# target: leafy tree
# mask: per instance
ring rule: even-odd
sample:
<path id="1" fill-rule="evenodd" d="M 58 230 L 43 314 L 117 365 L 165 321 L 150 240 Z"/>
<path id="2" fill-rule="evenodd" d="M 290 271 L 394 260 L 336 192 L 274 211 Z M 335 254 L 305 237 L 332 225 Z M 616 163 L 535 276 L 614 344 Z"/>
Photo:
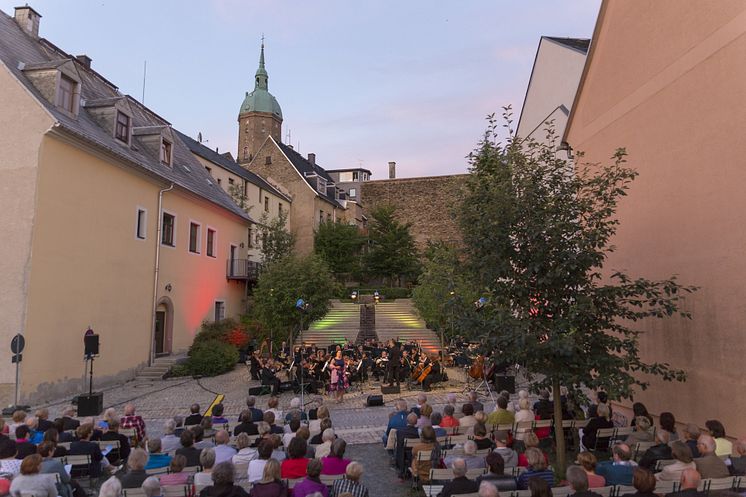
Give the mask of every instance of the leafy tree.
<path id="1" fill-rule="evenodd" d="M 369 226 L 369 242 L 368 251 L 365 257 L 365 267 L 368 274 L 373 277 L 381 277 L 396 282 L 400 287 L 402 277 L 414 277 L 419 273 L 420 267 L 417 250 L 412 236 L 410 232 L 411 223 L 402 223 L 395 218 L 395 208 L 391 206 L 380 206 L 372 211 Z"/>
<path id="2" fill-rule="evenodd" d="M 260 222 L 260 233 L 262 242 L 263 262 L 269 264 L 280 260 L 292 254 L 295 244 L 296 239 L 294 234 L 288 231 L 286 227 L 288 215 L 284 210 L 274 219 L 270 221 L 266 212 L 261 215 Z"/>
<path id="3" fill-rule="evenodd" d="M 612 398 L 631 398 L 636 387 L 647 389 L 650 376 L 659 376 L 668 381 L 685 381 L 685 373 L 665 363 L 646 362 L 640 357 L 636 324 L 645 319 L 677 316 L 691 318 L 681 307 L 684 296 L 696 288 L 680 285 L 675 276 L 659 281 L 631 277 L 623 272 L 604 268 L 608 253 L 615 249 L 610 242 L 620 224 L 615 212 L 620 198 L 624 196 L 638 173 L 626 166 L 626 151 L 617 149 L 610 164 L 573 163 L 557 157 L 553 127 L 549 125 L 546 144 L 519 140 L 510 130 L 509 109 L 505 109 L 509 137 L 503 146 L 498 140 L 494 116 L 490 116 L 487 131 L 479 146 L 470 156 L 470 174 L 459 220 L 472 276 L 488 302 L 480 314 L 469 313 L 464 318 L 490 349 L 498 351 L 501 360 L 521 364 L 535 376 L 534 388 L 552 387 L 559 468 L 564 468 L 565 451 L 561 423 L 560 385 L 573 389 L 603 387 Z"/>
<path id="4" fill-rule="evenodd" d="M 243 183 L 235 183 L 228 186 L 228 192 L 238 206 L 248 214 L 253 206 L 250 205 L 248 197 L 245 193 Z"/>
<path id="5" fill-rule="evenodd" d="M 356 225 L 344 223 L 340 221 L 327 221 L 320 224 L 314 235 L 314 251 L 328 266 L 335 275 L 354 273 L 359 269 L 360 259 L 362 247 L 365 241 Z"/>
<path id="6" fill-rule="evenodd" d="M 298 330 L 302 321 L 306 325 L 325 316 L 330 307 L 330 300 L 337 290 L 337 284 L 325 263 L 314 254 L 303 258 L 289 256 L 268 265 L 261 273 L 254 294 L 254 304 L 253 315 L 271 334 L 276 343 Z M 311 306 L 302 314 L 295 306 L 300 297 Z"/>

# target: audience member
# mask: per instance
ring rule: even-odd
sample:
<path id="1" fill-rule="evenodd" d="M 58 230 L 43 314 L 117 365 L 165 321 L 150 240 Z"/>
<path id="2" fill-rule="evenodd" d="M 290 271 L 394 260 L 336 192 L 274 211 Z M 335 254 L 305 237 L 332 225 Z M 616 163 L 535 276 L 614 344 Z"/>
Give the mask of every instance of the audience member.
<path id="1" fill-rule="evenodd" d="M 398 469 L 401 477 L 403 476 L 409 463 L 408 457 L 411 457 L 411 450 L 407 450 L 405 447 L 405 439 L 419 439 L 420 437 L 419 432 L 416 427 L 418 416 L 414 413 L 409 413 L 407 417 L 407 426 L 400 428 L 397 432 L 397 437 L 395 453 L 395 464 Z"/>
<path id="2" fill-rule="evenodd" d="M 175 420 L 171 419 L 164 422 L 164 434 L 161 438 L 161 449 L 165 452 L 172 452 L 178 449 L 181 445 L 180 441 L 180 437 L 175 434 L 176 429 L 176 425 Z"/>
<path id="3" fill-rule="evenodd" d="M 531 497 L 552 497 L 552 493 L 551 488 L 547 481 L 541 478 L 536 477 L 528 478 L 528 489 L 531 493 Z"/>
<path id="4" fill-rule="evenodd" d="M 205 417 L 200 425 L 192 427 L 190 430 L 194 436 L 194 447 L 198 449 L 212 448 L 216 447 L 210 438 L 215 435 L 215 434 L 211 427 L 212 425 L 211 418 Z M 210 435 L 207 435 L 209 431 Z"/>
<path id="5" fill-rule="evenodd" d="M 332 486 L 331 497 L 341 497 L 345 494 L 348 494 L 354 497 L 369 497 L 368 489 L 360 482 L 363 472 L 363 466 L 358 462 L 351 462 L 346 469 L 346 478 L 344 479 L 335 480 Z"/>
<path id="6" fill-rule="evenodd" d="M 104 457 L 98 444 L 90 441 L 93 430 L 93 424 L 81 424 L 76 431 L 78 440 L 71 443 L 69 451 L 69 455 L 89 455 L 91 462 L 89 468 L 79 468 L 74 467 L 71 476 L 76 477 L 81 471 L 89 474 L 94 478 L 100 476 L 102 467 L 102 461 Z"/>
<path id="7" fill-rule="evenodd" d="M 185 426 L 190 426 L 199 425 L 201 422 L 203 417 L 200 413 L 200 404 L 195 403 L 190 406 L 190 415 L 185 418 L 184 423 Z"/>
<path id="8" fill-rule="evenodd" d="M 639 462 L 639 465 L 652 471 L 655 469 L 658 460 L 666 460 L 672 458 L 671 449 L 668 443 L 669 432 L 661 430 L 658 430 L 655 435 L 655 439 L 656 445 L 651 447 L 644 453 Z"/>
<path id="9" fill-rule="evenodd" d="M 248 478 L 250 483 L 256 482 L 262 479 L 264 468 L 267 462 L 271 458 L 274 447 L 272 440 L 263 440 L 259 445 L 257 452 L 258 458 L 250 461 L 248 469 Z"/>
<path id="10" fill-rule="evenodd" d="M 716 455 L 716 441 L 712 436 L 702 434 L 698 440 L 698 449 L 700 453 L 700 457 L 694 460 L 697 470 L 702 478 L 723 478 L 731 475 L 724 461 Z"/>
<path id="11" fill-rule="evenodd" d="M 264 422 L 268 424 L 270 433 L 275 433 L 282 436 L 285 432 L 282 428 L 282 426 L 278 426 L 274 423 L 278 419 L 283 419 L 281 418 L 276 418 L 274 412 L 268 410 L 264 412 Z M 259 428 L 257 425 L 257 431 Z"/>
<path id="12" fill-rule="evenodd" d="M 141 487 L 145 496 L 146 497 L 163 497 L 163 492 L 160 484 L 160 480 L 155 476 L 151 476 L 146 478 Z"/>
<path id="13" fill-rule="evenodd" d="M 263 410 L 256 408 L 256 397 L 252 395 L 249 395 L 246 400 L 246 405 L 251 414 L 251 421 L 255 423 L 263 420 Z"/>
<path id="14" fill-rule="evenodd" d="M 252 413 L 247 409 L 242 411 L 239 417 L 239 423 L 234 427 L 233 434 L 235 437 L 242 433 L 252 436 L 258 435 L 258 430 L 257 425 L 253 422 L 252 417 Z M 263 421 L 263 418 L 258 421 L 260 422 Z"/>
<path id="15" fill-rule="evenodd" d="M 474 407 L 471 403 L 467 403 L 462 405 L 461 411 L 463 415 L 459 420 L 460 426 L 467 429 L 471 427 L 477 423 L 477 421 L 474 417 Z"/>
<path id="16" fill-rule="evenodd" d="M 460 426 L 460 422 L 454 415 L 455 410 L 453 405 L 446 405 L 443 409 L 443 417 L 440 425 L 444 428 L 451 428 Z"/>
<path id="17" fill-rule="evenodd" d="M 56 474 L 58 483 L 56 484 L 60 497 L 72 497 L 73 493 L 73 489 L 71 485 L 71 478 L 60 461 L 53 458 L 55 446 L 54 442 L 45 441 L 40 444 L 38 448 L 38 452 L 42 459 L 40 470 L 40 474 Z"/>
<path id="18" fill-rule="evenodd" d="M 432 468 L 432 457 L 422 461 L 418 461 L 418 454 L 421 452 L 430 452 L 436 449 L 437 442 L 435 432 L 432 427 L 424 427 L 421 431 L 421 438 L 420 443 L 414 445 L 412 449 L 412 455 L 411 470 L 412 474 L 417 476 L 421 482 L 428 482 L 430 469 Z"/>
<path id="19" fill-rule="evenodd" d="M 271 396 L 268 401 L 268 409 L 265 410 L 265 412 L 272 412 L 276 419 L 283 419 L 283 411 L 280 409 L 278 409 L 279 403 L 279 398 L 275 396 Z"/>
<path id="20" fill-rule="evenodd" d="M 266 463 L 263 469 L 263 474 L 261 479 L 252 485 L 251 492 L 251 497 L 288 497 L 288 490 L 281 478 L 281 465 L 276 459 L 269 459 Z M 219 497 L 218 495 L 210 497 Z M 305 469 L 303 474 L 305 476 Z"/>
<path id="21" fill-rule="evenodd" d="M 438 412 L 433 412 L 430 417 L 430 425 L 434 430 L 436 437 L 444 437 L 448 434 L 446 429 L 441 426 L 442 420 L 442 414 Z"/>
<path id="22" fill-rule="evenodd" d="M 146 429 L 144 419 L 135 413 L 135 407 L 131 404 L 127 404 L 124 409 L 124 416 L 120 421 L 120 426 L 123 428 L 134 428 L 136 433 L 136 438 L 138 442 L 145 440 L 146 434 Z"/>
<path id="23" fill-rule="evenodd" d="M 26 416 L 27 418 L 27 413 L 23 410 L 15 410 L 11 416 L 11 421 L 8 426 L 9 434 L 14 434 L 16 430 L 19 426 L 25 426 Z"/>
<path id="24" fill-rule="evenodd" d="M 232 463 L 226 461 L 215 465 L 212 472 L 212 485 L 205 488 L 199 493 L 200 497 L 248 497 L 248 495 L 242 487 L 234 485 L 235 469 Z"/>
<path id="25" fill-rule="evenodd" d="M 588 419 L 592 419 L 598 416 L 597 410 L 598 406 L 602 405 L 607 407 L 609 414 L 609 419 L 611 416 L 611 408 L 608 402 L 608 394 L 603 391 L 598 391 L 596 394 L 596 404 L 589 405 L 587 415 Z"/>
<path id="26" fill-rule="evenodd" d="M 540 419 L 552 419 L 553 415 L 553 404 L 550 398 L 550 392 L 546 389 L 542 389 L 539 394 L 539 399 L 533 404 L 532 409 L 535 415 Z"/>
<path id="27" fill-rule="evenodd" d="M 387 427 L 382 439 L 384 446 L 387 444 L 389 434 L 392 429 L 396 429 L 397 431 L 407 426 L 407 404 L 405 400 L 401 399 L 396 401 L 396 411 L 389 419 Z"/>
<path id="28" fill-rule="evenodd" d="M 287 454 L 288 458 L 281 462 L 281 477 L 284 479 L 289 479 L 300 478 L 306 475 L 306 469 L 309 459 L 305 457 L 307 449 L 305 440 L 295 436 L 291 441 L 287 448 Z"/>
<path id="29" fill-rule="evenodd" d="M 639 416 L 635 418 L 634 431 L 626 437 L 625 442 L 630 445 L 642 442 L 644 443 L 653 441 L 654 437 L 651 428 L 652 424 L 648 417 L 644 416 Z"/>
<path id="30" fill-rule="evenodd" d="M 575 465 L 570 465 L 566 471 L 566 478 L 570 486 L 574 491 L 570 496 L 577 497 L 600 497 L 599 494 L 589 490 L 589 483 L 586 471 L 582 467 Z"/>
<path id="31" fill-rule="evenodd" d="M 215 436 L 215 440 L 216 444 L 215 448 L 216 460 L 215 464 L 219 464 L 228 461 L 232 461 L 232 458 L 237 454 L 237 450 L 229 445 L 230 436 L 227 430 L 219 430 Z"/>
<path id="32" fill-rule="evenodd" d="M 633 470 L 633 486 L 637 491 L 633 493 L 624 494 L 622 497 L 659 497 L 655 492 L 656 480 L 652 472 L 644 468 L 638 467 Z"/>
<path id="33" fill-rule="evenodd" d="M 637 417 L 643 417 L 647 418 L 649 422 L 648 425 L 653 427 L 653 417 L 649 413 L 646 406 L 640 402 L 636 402 L 632 404 L 633 415 L 634 415 L 630 426 L 637 426 Z"/>
<path id="34" fill-rule="evenodd" d="M 286 426 L 288 431 L 285 432 L 282 437 L 283 441 L 283 445 L 287 447 L 292 439 L 296 436 L 296 432 L 297 432 L 301 425 L 301 421 L 297 418 L 293 418 Z"/>
<path id="35" fill-rule="evenodd" d="M 585 451 L 577 455 L 577 462 L 585 471 L 587 475 L 588 488 L 598 488 L 606 486 L 606 481 L 604 477 L 596 473 L 596 469 L 598 461 L 595 455 L 589 452 Z"/>
<path id="36" fill-rule="evenodd" d="M 660 414 L 659 421 L 660 426 L 657 431 L 658 433 L 663 432 L 667 432 L 668 438 L 669 443 L 679 440 L 679 436 L 676 430 L 676 423 L 675 418 L 673 414 L 669 412 L 663 412 Z"/>
<path id="37" fill-rule="evenodd" d="M 257 449 L 251 446 L 251 440 L 248 434 L 244 432 L 239 434 L 236 440 L 237 452 L 232 458 L 232 462 L 234 465 L 239 464 L 247 464 L 258 457 Z"/>
<path id="38" fill-rule="evenodd" d="M 530 431 L 525 434 L 523 442 L 525 446 L 525 451 L 529 448 L 536 448 L 540 450 L 540 442 L 538 436 Z M 517 465 L 521 467 L 527 467 L 528 463 L 525 452 L 518 455 L 518 461 Z M 547 466 L 549 463 L 549 459 L 547 454 L 543 450 L 542 452 L 544 455 Z"/>
<path id="39" fill-rule="evenodd" d="M 57 428 L 50 428 L 45 432 L 43 441 L 47 441 L 51 442 L 55 445 L 55 449 L 53 457 L 61 457 L 67 455 L 68 452 L 66 448 L 58 445 L 59 441 L 59 433 Z"/>
<path id="40" fill-rule="evenodd" d="M 301 408 L 301 399 L 295 396 L 290 403 L 290 408 L 285 415 L 285 421 L 289 422 L 295 414 L 298 416 L 300 420 L 308 420 L 307 415 Z"/>
<path id="41" fill-rule="evenodd" d="M 326 457 L 320 459 L 322 466 L 321 474 L 328 475 L 337 475 L 344 474 L 351 461 L 349 459 L 345 459 L 344 456 L 346 449 L 346 442 L 341 439 L 337 439 L 332 444 L 330 454 Z"/>
<path id="42" fill-rule="evenodd" d="M 612 460 L 599 462 L 596 468 L 596 473 L 604 478 L 607 486 L 619 485 L 632 486 L 633 472 L 634 468 L 637 464 L 632 460 L 632 452 L 629 446 L 623 442 L 612 446 Z M 602 409 L 606 407 L 602 405 L 598 407 Z"/>
<path id="43" fill-rule="evenodd" d="M 505 425 L 509 424 L 513 426 L 515 419 L 514 413 L 508 411 L 508 399 L 502 396 L 499 396 L 496 401 L 496 407 L 494 411 L 488 415 L 487 423 L 494 425 Z"/>
<path id="44" fill-rule="evenodd" d="M 706 492 L 698 491 L 698 487 L 702 477 L 695 469 L 687 469 L 682 472 L 682 476 L 680 482 L 680 487 L 679 491 L 667 494 L 665 497 L 704 497 Z"/>
<path id="45" fill-rule="evenodd" d="M 450 497 L 454 495 L 478 492 L 480 486 L 474 481 L 466 478 L 467 468 L 466 462 L 460 458 L 456 458 L 450 466 L 451 466 L 454 478 L 446 482 L 441 492 L 437 497 Z"/>
<path id="46" fill-rule="evenodd" d="M 494 436 L 496 448 L 495 447 L 494 452 L 499 454 L 503 458 L 504 464 L 506 468 L 512 468 L 518 466 L 518 455 L 516 451 L 507 446 L 509 439 L 509 435 L 507 431 L 499 430 L 495 432 Z"/>
<path id="47" fill-rule="evenodd" d="M 479 485 L 478 496 L 481 497 L 499 497 L 498 488 L 490 482 L 486 481 L 482 481 Z"/>
<path id="48" fill-rule="evenodd" d="M 476 444 L 478 450 L 483 450 L 487 449 L 491 450 L 495 448 L 495 443 L 491 439 L 487 437 L 487 430 L 485 424 L 479 423 L 473 427 L 473 433 L 474 439 L 473 439 Z"/>
<path id="49" fill-rule="evenodd" d="M 295 485 L 293 489 L 293 497 L 304 497 L 311 496 L 318 492 L 324 497 L 328 497 L 329 493 L 326 485 L 320 481 L 320 476 L 322 469 L 322 462 L 316 459 L 313 459 L 308 462 L 306 472 L 306 477 Z"/>
<path id="50" fill-rule="evenodd" d="M 269 437 L 273 444 L 273 449 L 271 458 L 273 458 L 281 462 L 286 459 L 286 453 L 282 446 L 282 441 L 279 435 L 275 434 L 271 434 Z"/>
<path id="51" fill-rule="evenodd" d="M 76 430 L 80 425 L 80 421 L 74 418 L 76 411 L 75 407 L 71 406 L 67 406 L 63 411 L 62 415 L 59 419 L 61 422 L 61 427 L 60 434 L 64 431 Z"/>
<path id="52" fill-rule="evenodd" d="M 530 409 L 530 402 L 528 398 L 521 398 L 518 402 L 519 408 L 514 417 L 516 423 L 533 422 L 535 419 L 535 415 Z M 519 442 L 518 446 L 522 447 L 523 442 L 525 435 L 530 431 L 522 430 L 518 430 L 514 435 L 514 439 Z"/>
<path id="53" fill-rule="evenodd" d="M 131 449 L 129 439 L 128 437 L 119 433 L 119 421 L 115 419 L 108 423 L 109 427 L 107 431 L 101 436 L 101 441 L 115 441 L 119 442 L 119 449 L 113 448 L 106 456 L 109 462 L 113 465 L 121 461 L 126 461 L 129 456 Z"/>
<path id="54" fill-rule="evenodd" d="M 327 428 L 322 434 L 322 443 L 316 447 L 315 452 L 315 457 L 320 459 L 327 456 L 331 452 L 331 448 L 332 444 L 336 438 L 335 431 L 331 428 Z"/>
<path id="55" fill-rule="evenodd" d="M 296 433 L 296 436 L 301 438 L 305 441 L 307 446 L 307 450 L 306 457 L 310 459 L 315 458 L 315 448 L 309 444 L 310 435 L 310 431 L 307 426 L 301 426 Z"/>
<path id="56" fill-rule="evenodd" d="M 420 409 L 419 417 L 416 425 L 418 429 L 422 429 L 425 426 L 431 426 L 431 420 L 430 418 L 433 413 L 433 408 L 428 404 L 424 404 Z"/>
<path id="57" fill-rule="evenodd" d="M 737 441 L 733 445 L 733 453 L 730 458 L 730 470 L 733 475 L 738 476 L 746 476 L 746 437 Z"/>
<path id="58" fill-rule="evenodd" d="M 725 427 L 719 420 L 708 420 L 705 424 L 706 428 L 714 439 L 716 444 L 715 454 L 718 456 L 729 456 L 732 452 L 732 443 L 726 438 Z"/>
<path id="59" fill-rule="evenodd" d="M 29 430 L 28 440 L 35 445 L 37 445 L 43 441 L 43 432 L 38 430 L 38 418 L 34 416 L 26 417 L 26 425 Z"/>
<path id="60" fill-rule="evenodd" d="M 332 422 L 330 418 L 322 418 L 319 426 L 320 432 L 315 435 L 310 439 L 309 443 L 312 445 L 317 446 L 323 443 L 323 432 L 328 429 L 332 428 Z"/>
<path id="61" fill-rule="evenodd" d="M 484 411 L 484 406 L 478 399 L 478 393 L 475 391 L 470 391 L 468 394 L 469 402 L 472 406 L 475 413 L 480 411 Z"/>
<path id="62" fill-rule="evenodd" d="M 17 449 L 17 459 L 23 459 L 29 455 L 35 454 L 37 450 L 36 446 L 30 439 L 30 430 L 28 426 L 22 423 L 15 428 L 15 433 L 16 437 L 15 441 Z"/>
<path id="63" fill-rule="evenodd" d="M 129 458 L 127 461 L 127 471 L 119 476 L 123 488 L 128 489 L 139 488 L 147 477 L 148 476 L 145 469 L 148 462 L 148 454 L 142 449 L 136 448 L 131 451 Z"/>
<path id="64" fill-rule="evenodd" d="M 38 420 L 38 430 L 45 433 L 48 429 L 54 427 L 53 423 L 49 419 L 49 410 L 46 408 L 41 408 L 37 410 L 35 414 Z"/>
<path id="65" fill-rule="evenodd" d="M 216 455 L 214 449 L 210 448 L 201 451 L 200 456 L 200 465 L 202 470 L 194 475 L 193 480 L 194 485 L 202 487 L 208 486 L 212 484 L 212 472 L 215 465 Z"/>
<path id="66" fill-rule="evenodd" d="M 15 442 L 7 438 L 0 440 L 0 473 L 7 474 L 13 476 L 19 474 L 20 470 L 21 460 L 16 458 L 17 450 Z"/>
<path id="67" fill-rule="evenodd" d="M 683 431 L 685 442 L 690 449 L 694 458 L 701 457 L 698 449 L 698 439 L 701 433 L 701 431 L 696 424 L 688 424 Z"/>
<path id="68" fill-rule="evenodd" d="M 201 449 L 194 448 L 194 435 L 192 430 L 185 430 L 180 437 L 181 448 L 176 450 L 176 455 L 183 455 L 186 459 L 186 466 L 195 466 L 199 465 L 200 455 Z"/>
<path id="69" fill-rule="evenodd" d="M 322 432 L 321 424 L 324 419 L 330 419 L 330 415 L 328 407 L 325 405 L 321 405 L 317 410 L 317 418 L 310 420 L 308 426 L 311 433 L 318 434 Z"/>
<path id="70" fill-rule="evenodd" d="M 228 419 L 223 416 L 224 412 L 224 406 L 221 402 L 213 406 L 212 411 L 212 421 L 213 425 L 225 425 L 229 423 Z"/>
<path id="71" fill-rule="evenodd" d="M 162 486 L 170 486 L 187 484 L 190 476 L 190 473 L 185 472 L 184 469 L 187 465 L 187 459 L 182 455 L 177 454 L 173 458 L 170 464 L 168 473 L 160 476 L 160 482 Z"/>
<path id="72" fill-rule="evenodd" d="M 687 469 L 696 469 L 696 465 L 693 460 L 690 448 L 683 442 L 678 440 L 671 443 L 671 452 L 675 463 L 664 466 L 660 472 L 655 475 L 656 479 L 660 481 L 680 481 L 682 472 Z"/>
<path id="73" fill-rule="evenodd" d="M 526 455 L 529 465 L 526 471 L 520 474 L 518 478 L 518 488 L 523 490 L 528 489 L 528 480 L 533 477 L 543 478 L 551 488 L 555 484 L 554 474 L 547 466 L 543 453 L 538 448 L 530 448 L 526 450 Z"/>
<path id="74" fill-rule="evenodd" d="M 481 486 L 481 482 L 485 481 L 490 483 L 500 491 L 503 492 L 508 492 L 517 490 L 517 482 L 514 476 L 508 475 L 505 474 L 505 464 L 504 460 L 500 454 L 496 452 L 491 452 L 486 457 L 486 463 L 489 469 L 489 473 L 478 477 L 476 481 Z"/>
<path id="75" fill-rule="evenodd" d="M 598 430 L 612 428 L 614 427 L 613 423 L 610 418 L 611 411 L 606 403 L 598 404 L 596 411 L 597 415 L 589 420 L 588 424 L 583 429 L 583 434 L 581 440 L 583 447 L 588 450 L 602 449 L 608 446 L 609 438 L 607 437 L 597 439 L 597 434 Z"/>
<path id="76" fill-rule="evenodd" d="M 121 497 L 122 493 L 122 487 L 121 483 L 117 477 L 112 476 L 101 485 L 99 492 L 98 497 Z"/>
<path id="77" fill-rule="evenodd" d="M 169 467 L 172 457 L 168 454 L 163 453 L 161 439 L 156 438 L 148 439 L 147 446 L 149 456 L 148 461 L 145 467 L 145 470 Z"/>

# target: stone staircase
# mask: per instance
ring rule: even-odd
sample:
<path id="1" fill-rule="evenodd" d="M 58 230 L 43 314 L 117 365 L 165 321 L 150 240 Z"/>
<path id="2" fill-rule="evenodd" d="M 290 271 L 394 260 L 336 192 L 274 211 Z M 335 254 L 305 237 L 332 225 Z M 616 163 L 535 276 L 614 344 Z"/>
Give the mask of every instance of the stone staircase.
<path id="1" fill-rule="evenodd" d="M 324 318 L 310 324 L 309 329 L 304 331 L 302 335 L 302 339 L 307 344 L 315 344 L 319 347 L 327 347 L 332 344 L 341 343 L 347 340 L 355 341 L 360 330 L 360 316 L 359 305 L 356 303 L 344 303 L 337 300 L 332 300 L 332 306 L 330 310 Z M 296 346 L 301 344 L 301 337 L 297 336 L 295 342 Z"/>
<path id="2" fill-rule="evenodd" d="M 185 355 L 169 355 L 156 358 L 153 365 L 145 368 L 139 372 L 135 378 L 135 380 L 142 381 L 153 381 L 162 379 L 165 374 L 178 360 L 183 358 Z"/>
<path id="3" fill-rule="evenodd" d="M 418 342 L 426 353 L 437 354 L 440 350 L 440 338 L 431 330 L 427 329 L 425 323 L 419 316 L 410 299 L 398 299 L 392 302 L 382 302 L 376 305 L 376 331 L 378 339 L 385 342 L 393 338 L 405 343 L 411 340 Z"/>

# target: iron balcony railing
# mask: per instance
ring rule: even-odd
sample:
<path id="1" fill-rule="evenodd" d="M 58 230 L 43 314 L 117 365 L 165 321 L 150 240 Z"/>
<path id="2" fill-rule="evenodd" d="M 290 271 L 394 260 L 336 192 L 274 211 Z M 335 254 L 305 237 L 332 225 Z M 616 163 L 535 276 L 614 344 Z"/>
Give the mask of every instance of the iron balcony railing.
<path id="1" fill-rule="evenodd" d="M 226 265 L 226 275 L 227 279 L 240 280 L 257 281 L 260 270 L 262 265 L 254 261 L 243 259 L 228 259 Z"/>

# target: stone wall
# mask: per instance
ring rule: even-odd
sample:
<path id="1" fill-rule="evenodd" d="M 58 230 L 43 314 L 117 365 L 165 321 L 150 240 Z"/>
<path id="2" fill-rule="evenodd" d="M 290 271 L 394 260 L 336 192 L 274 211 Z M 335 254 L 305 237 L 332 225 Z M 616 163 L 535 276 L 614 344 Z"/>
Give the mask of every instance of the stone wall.
<path id="1" fill-rule="evenodd" d="M 367 217 L 379 205 L 392 205 L 397 209 L 396 215 L 401 221 L 412 223 L 411 231 L 420 250 L 426 247 L 428 240 L 458 243 L 461 239 L 457 224 L 453 217 L 453 211 L 461 196 L 461 191 L 468 174 L 369 181 L 361 184 L 361 200 Z"/>

